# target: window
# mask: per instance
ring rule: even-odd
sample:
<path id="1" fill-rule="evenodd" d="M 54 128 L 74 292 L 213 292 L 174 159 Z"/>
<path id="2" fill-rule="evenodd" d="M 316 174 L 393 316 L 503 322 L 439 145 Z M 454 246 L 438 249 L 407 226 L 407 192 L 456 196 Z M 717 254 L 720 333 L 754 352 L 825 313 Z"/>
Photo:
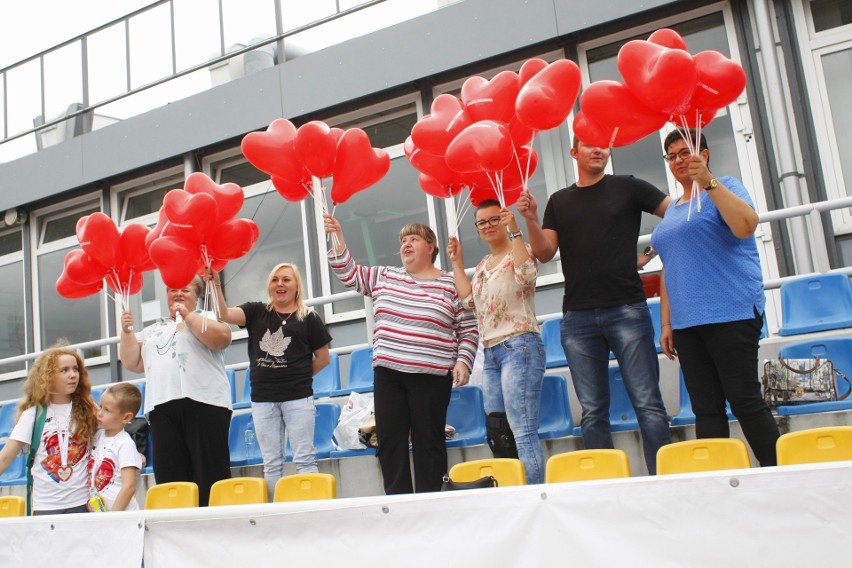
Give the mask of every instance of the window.
<path id="1" fill-rule="evenodd" d="M 25 304 L 23 270 L 22 243 L 22 234 L 19 228 L 0 233 L 0 281 L 3 285 L 0 289 L 0 359 L 20 355 L 27 352 L 26 337 L 27 322 L 24 309 Z M 25 369 L 25 364 L 22 362 L 5 365 L 0 365 L 0 374 L 11 373 Z"/>
<path id="2" fill-rule="evenodd" d="M 812 0 L 810 3 L 811 12 L 813 19 L 814 30 L 816 33 L 840 27 L 845 25 L 852 24 L 852 4 L 847 0 Z"/>

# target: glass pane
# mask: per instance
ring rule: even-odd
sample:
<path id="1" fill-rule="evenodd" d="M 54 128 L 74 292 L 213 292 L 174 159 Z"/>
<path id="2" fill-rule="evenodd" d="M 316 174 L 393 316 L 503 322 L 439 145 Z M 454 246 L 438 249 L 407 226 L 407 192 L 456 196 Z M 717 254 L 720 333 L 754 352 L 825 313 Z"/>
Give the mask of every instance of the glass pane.
<path id="1" fill-rule="evenodd" d="M 90 101 L 94 103 L 100 102 L 125 92 L 127 87 L 126 37 L 124 24 L 120 23 L 109 27 L 93 35 L 88 38 L 88 64 Z"/>
<path id="2" fill-rule="evenodd" d="M 96 340 L 102 338 L 103 305 L 101 293 L 79 299 L 68 300 L 56 293 L 56 279 L 63 269 L 63 262 L 68 248 L 38 256 L 38 289 L 41 347 L 45 348 L 52 345 L 62 338 L 73 344 Z M 102 355 L 102 348 L 89 348 L 83 351 L 86 358 Z"/>
<path id="3" fill-rule="evenodd" d="M 810 3 L 813 19 L 815 32 L 820 32 L 852 23 L 852 4 L 847 0 L 812 0 Z"/>
<path id="4" fill-rule="evenodd" d="M 172 55 L 170 15 L 168 5 L 164 5 L 139 14 L 129 21 L 130 62 L 131 80 L 131 86 L 135 88 L 155 81 L 172 74 Z"/>
<path id="5" fill-rule="evenodd" d="M 22 251 L 22 235 L 21 231 L 12 231 L 0 235 L 0 256 Z"/>
<path id="6" fill-rule="evenodd" d="M 244 188 L 258 183 L 269 182 L 269 176 L 257 169 L 248 162 L 246 162 L 223 169 L 217 184 L 234 183 Z"/>
<path id="7" fill-rule="evenodd" d="M 345 129 L 352 127 L 361 127 L 369 136 L 372 146 L 378 148 L 385 148 L 404 143 L 406 139 L 410 134 L 412 128 L 417 121 L 417 116 L 413 105 L 410 105 L 410 113 L 399 117 L 368 126 L 362 126 L 357 122 L 350 124 L 344 123 L 336 126 L 340 128 Z M 404 109 L 399 108 L 390 110 L 389 112 L 397 113 Z"/>
<path id="8" fill-rule="evenodd" d="M 89 209 L 69 215 L 48 220 L 45 227 L 44 234 L 41 244 L 45 244 L 76 235 L 76 225 L 79 219 L 84 216 L 99 211 L 98 207 L 94 207 Z M 61 269 L 56 275 L 60 275 Z"/>
<path id="9" fill-rule="evenodd" d="M 183 0 L 172 3 L 174 14 L 177 70 L 188 68 L 220 55 L 221 49 L 219 30 L 219 18 L 218 3 L 207 0 Z"/>
<path id="10" fill-rule="evenodd" d="M 0 267 L 0 281 L 4 282 L 0 290 L 0 359 L 20 355 L 27 352 L 25 335 L 26 325 L 24 310 L 23 269 L 23 262 L 16 262 Z M 22 362 L 8 365 L 0 365 L 0 374 L 24 369 L 26 365 Z M 20 242 L 20 233 L 16 233 L 18 240 Z"/>
<path id="11" fill-rule="evenodd" d="M 271 37 L 276 35 L 276 21 L 274 0 L 222 0 L 224 27 L 224 34 L 226 49 L 230 46 L 236 44 L 248 45 L 255 42 L 259 37 Z"/>
<path id="12" fill-rule="evenodd" d="M 419 188 L 416 171 L 404 156 L 392 160 L 388 174 L 377 184 L 355 195 L 337 208 L 335 215 L 341 223 L 347 246 L 354 256 L 357 263 L 373 266 L 400 266 L 400 252 L 399 231 L 405 225 L 411 223 L 430 224 L 425 195 Z M 333 303 L 334 313 L 363 309 L 363 299 L 357 298 Z M 331 280 L 333 293 L 347 291 L 333 274 Z M 446 235 L 438 234 L 438 246 L 443 249 L 446 245 Z"/>
<path id="13" fill-rule="evenodd" d="M 841 185 L 846 188 L 847 195 L 852 195 L 850 191 L 852 187 L 852 107 L 848 104 L 850 88 L 852 90 L 852 48 L 823 56 L 822 61 L 826 87 L 830 108 L 829 112 L 836 140 L 836 150 L 839 156 L 842 174 L 845 181 Z"/>
<path id="14" fill-rule="evenodd" d="M 335 13 L 335 0 L 314 0 L 310 2 L 305 2 L 302 0 L 280 0 L 283 17 L 284 31 L 292 30 L 321 19 Z"/>
<path id="15" fill-rule="evenodd" d="M 162 205 L 165 194 L 171 189 L 166 188 L 162 188 L 153 191 L 137 194 L 127 198 L 126 210 L 124 214 L 126 220 L 136 218 L 153 213 L 158 212 Z"/>
<path id="16" fill-rule="evenodd" d="M 9 134 L 13 134 L 28 130 L 33 127 L 33 120 L 42 115 L 41 106 L 41 91 L 40 68 L 39 60 L 35 60 L 10 70 L 6 74 L 7 117 Z"/>
<path id="17" fill-rule="evenodd" d="M 72 104 L 83 104 L 82 71 L 82 54 L 80 41 L 69 45 L 45 55 L 44 60 L 45 109 L 48 119 L 56 118 L 67 111 Z"/>

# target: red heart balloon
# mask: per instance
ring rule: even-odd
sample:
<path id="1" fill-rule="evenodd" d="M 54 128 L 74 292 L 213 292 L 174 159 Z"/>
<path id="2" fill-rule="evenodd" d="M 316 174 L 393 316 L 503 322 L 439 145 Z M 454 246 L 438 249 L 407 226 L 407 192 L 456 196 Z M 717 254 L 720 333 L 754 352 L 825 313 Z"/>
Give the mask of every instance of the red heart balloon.
<path id="1" fill-rule="evenodd" d="M 684 110 L 682 114 L 676 115 L 671 118 L 672 123 L 679 127 L 696 128 L 700 127 L 703 128 L 707 126 L 716 116 L 717 110 L 703 111 L 696 110 L 691 107 L 685 110 Z"/>
<path id="2" fill-rule="evenodd" d="M 463 130 L 450 144 L 447 149 L 446 161 L 449 168 L 457 172 L 464 173 L 483 171 L 492 172 L 503 170 L 508 166 L 514 154 L 512 140 L 508 127 L 504 124 L 489 120 L 477 122 Z"/>
<path id="3" fill-rule="evenodd" d="M 656 111 L 670 114 L 687 105 L 694 89 L 697 76 L 696 64 L 689 53 L 680 49 L 670 49 L 649 41 L 633 40 L 623 45 L 619 51 L 617 59 L 617 65 L 625 84 L 644 105 Z"/>
<path id="4" fill-rule="evenodd" d="M 66 253 L 64 260 L 64 271 L 68 278 L 80 284 L 93 284 L 101 281 L 106 274 L 108 269 L 90 257 L 81 249 L 74 249 Z"/>
<path id="5" fill-rule="evenodd" d="M 310 173 L 321 178 L 333 174 L 338 141 L 342 133 L 341 129 L 333 129 L 323 122 L 319 121 L 311 121 L 299 127 L 296 134 L 295 143 L 295 152 Z"/>
<path id="6" fill-rule="evenodd" d="M 145 242 L 146 248 L 150 246 L 151 242 L 156 238 L 160 236 L 162 232 L 165 227 L 169 222 L 168 218 L 165 213 L 162 207 L 158 210 L 158 220 L 156 225 L 151 229 L 146 237 Z"/>
<path id="7" fill-rule="evenodd" d="M 415 145 L 410 135 L 406 140 L 404 146 L 404 152 L 409 161 L 415 169 L 436 179 L 445 184 L 450 184 L 456 182 L 458 178 L 457 172 L 455 172 L 448 167 L 444 156 L 431 154 L 422 150 Z"/>
<path id="8" fill-rule="evenodd" d="M 250 163 L 263 172 L 293 181 L 299 181 L 303 178 L 310 175 L 295 153 L 295 141 L 297 129 L 288 119 L 275 119 L 268 127 L 266 131 L 249 133 L 242 139 L 241 146 L 242 153 Z"/>
<path id="9" fill-rule="evenodd" d="M 531 142 L 534 137 L 535 133 L 534 131 L 522 124 L 515 114 L 508 123 L 508 125 L 513 142 L 516 147 L 528 144 Z"/>
<path id="10" fill-rule="evenodd" d="M 83 284 L 76 282 L 69 277 L 64 270 L 58 278 L 56 282 L 56 289 L 58 294 L 64 298 L 69 299 L 78 299 L 86 297 L 99 292 L 103 287 L 103 283 L 101 280 L 91 284 Z"/>
<path id="11" fill-rule="evenodd" d="M 518 73 L 521 86 L 525 85 L 529 80 L 548 65 L 547 61 L 539 58 L 531 58 L 523 63 Z"/>
<path id="12" fill-rule="evenodd" d="M 120 256 L 122 263 L 132 267 L 135 271 L 140 273 L 147 270 L 151 270 L 155 267 L 149 256 L 146 240 L 150 231 L 144 224 L 138 223 L 132 223 L 123 227 L 119 238 L 119 244 Z"/>
<path id="13" fill-rule="evenodd" d="M 714 111 L 733 103 L 745 89 L 746 81 L 746 75 L 742 66 L 717 51 L 708 50 L 697 53 L 694 57 L 697 71 L 697 82 L 690 104 L 693 109 L 704 111 Z"/>
<path id="14" fill-rule="evenodd" d="M 429 195 L 440 198 L 448 198 L 459 194 L 462 189 L 461 185 L 447 184 L 425 173 L 420 173 L 418 177 L 418 182 L 422 190 Z"/>
<path id="15" fill-rule="evenodd" d="M 669 115 L 652 110 L 642 104 L 632 91 L 619 82 L 602 80 L 594 82 L 586 88 L 580 98 L 581 108 L 586 120 L 595 125 L 602 131 L 611 144 L 595 144 L 580 137 L 585 143 L 602 147 L 619 146 L 634 142 L 639 139 L 661 129 L 668 119 Z"/>
<path id="16" fill-rule="evenodd" d="M 76 235 L 82 249 L 93 259 L 109 269 L 118 263 L 119 243 L 119 232 L 113 220 L 102 212 L 95 212 L 78 220 L 76 227 Z"/>
<path id="17" fill-rule="evenodd" d="M 538 161 L 537 152 L 527 147 L 520 147 L 515 149 L 516 154 L 506 168 L 499 172 L 477 172 L 466 175 L 466 180 L 469 186 L 476 188 L 495 189 L 502 186 L 504 192 L 514 190 L 520 190 L 525 186 L 526 182 L 534 173 L 537 167 Z"/>
<path id="18" fill-rule="evenodd" d="M 310 193 L 310 189 L 311 185 L 307 185 L 300 183 L 295 183 L 285 179 L 272 176 L 271 180 L 278 193 L 288 201 L 297 202 L 304 200 Z"/>
<path id="19" fill-rule="evenodd" d="M 138 271 L 126 264 L 125 264 L 113 274 L 108 275 L 106 279 L 109 288 L 117 293 L 128 295 L 132 295 L 138 293 L 142 289 L 144 282 L 144 276 L 142 272 Z"/>
<path id="20" fill-rule="evenodd" d="M 492 120 L 503 122 L 508 122 L 514 115 L 514 103 L 520 89 L 520 80 L 518 74 L 507 70 L 499 73 L 489 81 L 479 76 L 470 77 L 463 84 L 461 91 L 461 98 L 467 113 L 473 121 Z"/>
<path id="21" fill-rule="evenodd" d="M 215 226 L 218 213 L 216 201 L 212 196 L 206 193 L 200 193 L 192 194 L 184 190 L 174 189 L 165 194 L 162 207 L 170 223 L 171 228 L 180 232 L 187 231 L 194 233 L 202 241 L 206 238 L 211 228 Z"/>
<path id="22" fill-rule="evenodd" d="M 196 274 L 198 259 L 201 255 L 199 247 L 195 244 L 174 236 L 161 236 L 154 240 L 149 248 L 149 255 L 160 271 L 161 277 L 166 286 L 173 289 L 182 289 L 190 283 Z"/>
<path id="23" fill-rule="evenodd" d="M 354 194 L 375 184 L 385 176 L 390 167 L 390 160 L 386 150 L 372 147 L 368 135 L 361 128 L 353 128 L 345 131 L 339 141 L 337 151 L 337 160 L 334 167 L 333 182 L 331 193 L 333 204 L 339 204 L 345 202 Z"/>
<path id="24" fill-rule="evenodd" d="M 417 147 L 432 154 L 444 155 L 449 144 L 458 134 L 473 122 L 465 110 L 461 101 L 451 94 L 442 94 L 435 98 L 431 106 L 431 113 L 420 119 L 412 128 L 411 137 Z"/>
<path id="25" fill-rule="evenodd" d="M 668 48 L 675 49 L 687 50 L 687 46 L 686 43 L 679 33 L 669 28 L 662 28 L 654 32 L 649 36 L 648 41 Z"/>
<path id="26" fill-rule="evenodd" d="M 211 258 L 229 260 L 241 257 L 248 253 L 254 245 L 259 233 L 256 223 L 249 219 L 240 218 L 230 220 L 217 226 L 215 233 L 209 238 L 206 244 L 208 254 Z"/>
<path id="27" fill-rule="evenodd" d="M 478 207 L 483 201 L 492 200 L 499 202 L 496 190 L 490 187 L 476 186 L 471 189 L 469 197 L 471 202 L 474 207 Z M 503 187 L 503 196 L 506 208 L 517 202 L 522 192 L 521 187 L 513 188 L 507 188 Z"/>
<path id="28" fill-rule="evenodd" d="M 194 172 L 188 176 L 185 183 L 184 190 L 191 194 L 207 193 L 213 197 L 217 205 L 217 213 L 216 224 L 232 219 L 241 209 L 244 202 L 244 194 L 242 188 L 235 183 L 216 184 L 210 177 L 201 172 Z"/>
<path id="29" fill-rule="evenodd" d="M 579 68 L 573 61 L 562 59 L 550 64 L 535 75 L 521 88 L 515 104 L 516 114 L 521 123 L 535 131 L 549 130 L 563 123 L 571 112 L 580 89 L 581 75 Z"/>

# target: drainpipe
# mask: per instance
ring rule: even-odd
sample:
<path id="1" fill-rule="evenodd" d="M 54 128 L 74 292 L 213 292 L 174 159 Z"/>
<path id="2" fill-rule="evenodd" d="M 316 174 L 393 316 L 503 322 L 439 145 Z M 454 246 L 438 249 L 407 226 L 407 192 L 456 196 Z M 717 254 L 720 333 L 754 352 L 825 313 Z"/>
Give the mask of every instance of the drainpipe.
<path id="1" fill-rule="evenodd" d="M 786 113 L 786 108 L 779 64 L 776 54 L 772 23 L 769 14 L 768 0 L 753 0 L 756 24 L 760 45 L 760 54 L 765 75 L 766 91 L 771 119 L 775 136 L 774 144 L 779 158 L 780 179 L 785 206 L 790 207 L 802 205 L 800 179 L 795 159 L 793 139 Z M 811 245 L 826 247 L 820 239 L 811 239 L 805 220 L 802 216 L 789 219 L 790 235 L 793 246 L 794 260 L 798 274 L 806 274 L 814 271 Z M 827 258 L 827 252 L 823 251 L 822 257 Z M 812 220 L 822 220 L 817 217 L 811 216 Z"/>

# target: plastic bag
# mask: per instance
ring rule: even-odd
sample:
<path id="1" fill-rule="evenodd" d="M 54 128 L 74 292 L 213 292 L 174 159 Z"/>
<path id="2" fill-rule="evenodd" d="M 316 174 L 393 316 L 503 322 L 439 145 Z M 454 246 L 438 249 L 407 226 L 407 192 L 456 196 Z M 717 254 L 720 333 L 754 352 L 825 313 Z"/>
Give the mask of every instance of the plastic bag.
<path id="1" fill-rule="evenodd" d="M 336 449 L 341 450 L 349 450 L 364 449 L 367 447 L 359 440 L 359 428 L 366 418 L 372 415 L 374 410 L 373 398 L 356 392 L 351 392 L 346 404 L 342 406 L 340 418 L 333 432 L 333 442 Z"/>

